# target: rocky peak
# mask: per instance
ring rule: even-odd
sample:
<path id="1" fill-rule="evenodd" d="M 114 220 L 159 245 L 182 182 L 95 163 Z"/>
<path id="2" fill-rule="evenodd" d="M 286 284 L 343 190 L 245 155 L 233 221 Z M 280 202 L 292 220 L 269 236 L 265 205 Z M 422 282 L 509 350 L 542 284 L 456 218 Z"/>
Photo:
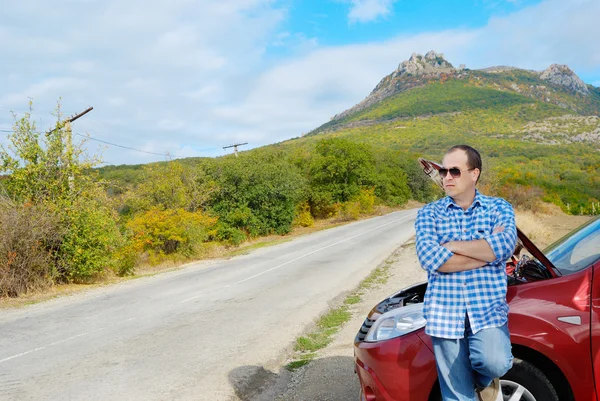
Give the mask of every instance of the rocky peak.
<path id="1" fill-rule="evenodd" d="M 563 86 L 576 92 L 586 95 L 589 93 L 587 85 L 566 65 L 553 64 L 542 72 L 540 76 L 541 79 L 546 80 L 554 84 Z"/>
<path id="2" fill-rule="evenodd" d="M 465 70 L 463 65 L 457 70 L 444 58 L 443 54 L 431 50 L 424 55 L 413 53 L 409 59 L 400 63 L 397 69 L 389 75 L 383 78 L 373 90 L 369 96 L 358 104 L 347 110 L 331 118 L 332 121 L 341 119 L 349 115 L 360 111 L 386 98 L 394 95 L 402 91 L 410 89 L 414 87 L 423 85 L 431 78 L 439 77 L 443 74 L 451 74 L 458 71 Z"/>
<path id="3" fill-rule="evenodd" d="M 421 54 L 413 53 L 409 59 L 409 60 L 401 62 L 393 75 L 396 76 L 407 74 L 418 75 L 428 74 L 442 72 L 448 72 L 454 69 L 452 65 L 447 61 L 445 59 L 442 53 L 437 53 L 431 49 L 424 57 Z"/>

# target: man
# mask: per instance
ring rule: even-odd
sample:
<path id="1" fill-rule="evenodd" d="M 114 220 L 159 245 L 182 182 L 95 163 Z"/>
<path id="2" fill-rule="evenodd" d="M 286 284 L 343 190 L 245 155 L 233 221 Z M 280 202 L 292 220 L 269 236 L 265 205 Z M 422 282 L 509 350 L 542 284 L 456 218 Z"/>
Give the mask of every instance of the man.
<path id="1" fill-rule="evenodd" d="M 443 168 L 439 171 L 446 197 L 423 207 L 418 213 L 415 225 L 417 253 L 422 267 L 428 274 L 428 286 L 424 302 L 424 311 L 426 322 L 426 332 L 432 339 L 443 401 L 491 401 L 502 400 L 499 380 L 512 366 L 511 344 L 507 324 L 508 306 L 506 300 L 507 282 L 504 263 L 511 256 L 516 244 L 517 237 L 513 207 L 505 200 L 482 195 L 475 189 L 482 170 L 480 154 L 470 146 L 458 145 L 448 150 L 443 160 Z"/>

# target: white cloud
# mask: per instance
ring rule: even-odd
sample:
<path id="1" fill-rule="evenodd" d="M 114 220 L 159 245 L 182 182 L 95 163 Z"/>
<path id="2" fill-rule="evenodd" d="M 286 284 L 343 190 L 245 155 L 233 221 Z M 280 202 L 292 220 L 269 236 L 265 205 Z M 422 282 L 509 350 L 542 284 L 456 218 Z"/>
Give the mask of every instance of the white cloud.
<path id="1" fill-rule="evenodd" d="M 50 112 L 60 96 L 63 100 L 63 110 L 68 114 L 78 112 L 90 105 L 94 106 L 94 111 L 74 124 L 76 130 L 106 141 L 141 149 L 154 140 L 154 148 L 176 154 L 181 148 L 192 149 L 220 148 L 227 132 L 240 132 L 239 128 L 215 118 L 211 106 L 243 95 L 253 76 L 263 63 L 264 52 L 286 16 L 285 11 L 270 0 L 229 0 L 225 2 L 177 0 L 168 2 L 135 0 L 126 2 L 111 0 L 104 2 L 50 3 L 39 0 L 24 2 L 0 10 L 0 18 L 7 22 L 0 27 L 0 47 L 4 58 L 12 62 L 0 64 L 0 122 L 10 121 L 9 110 L 25 110 L 30 97 L 34 98 L 37 122 L 53 122 Z M 156 157 L 109 147 L 107 153 L 109 161 L 133 163 L 151 161 Z M 158 140 L 166 135 L 172 139 L 168 142 Z M 75 13 L 79 18 L 67 17 Z M 207 155 L 196 150 L 196 155 Z"/>
<path id="2" fill-rule="evenodd" d="M 501 18 L 495 18 L 480 29 L 461 29 L 399 36 L 383 42 L 341 46 L 321 46 L 317 40 L 298 33 L 281 31 L 287 13 L 270 0 L 233 0 L 224 2 L 177 0 L 167 3 L 157 0 L 149 1 L 72 3 L 68 6 L 40 1 L 15 2 L 14 8 L 0 10 L 0 18 L 10 12 L 9 23 L 0 27 L 0 49 L 9 63 L 0 63 L 0 124 L 10 120 L 9 109 L 26 110 L 28 97 L 33 97 L 40 129 L 54 120 L 49 113 L 58 98 L 62 96 L 65 114 L 72 114 L 94 105 L 94 111 L 74 123 L 75 130 L 103 140 L 138 149 L 181 156 L 222 155 L 222 146 L 241 141 L 250 143 L 248 148 L 281 141 L 311 130 L 365 98 L 380 80 L 414 52 L 424 53 L 432 49 L 443 53 L 450 62 L 476 68 L 502 64 L 540 70 L 552 63 L 568 64 L 585 80 L 600 86 L 600 48 L 597 44 L 600 28 L 595 16 L 600 15 L 600 2 L 593 0 L 562 1 L 550 0 Z M 155 161 L 162 157 L 110 147 L 103 152 L 106 161 L 115 164 Z M 279 62 L 267 53 L 274 47 L 288 56 Z M 76 19 L 66 18 L 74 12 L 80 17 Z M 26 44 L 27 51 L 19 50 L 20 44 Z"/>
<path id="3" fill-rule="evenodd" d="M 600 47 L 596 43 L 600 33 L 600 25 L 597 18 L 600 13 L 600 2 L 593 0 L 579 0 L 566 2 L 558 0 L 547 0 L 537 5 L 528 7 L 514 14 L 501 18 L 492 18 L 487 26 L 479 30 L 476 42 L 466 48 L 463 57 L 469 62 L 476 62 L 478 67 L 489 65 L 505 64 L 509 62 L 525 68 L 542 69 L 553 63 L 568 64 L 577 71 L 584 73 L 598 69 L 600 65 Z"/>
<path id="4" fill-rule="evenodd" d="M 373 21 L 380 17 L 384 17 L 391 13 L 393 5 L 397 0 L 351 0 L 352 6 L 348 15 L 349 21 L 352 23 L 357 22 L 361 22 L 363 23 Z"/>

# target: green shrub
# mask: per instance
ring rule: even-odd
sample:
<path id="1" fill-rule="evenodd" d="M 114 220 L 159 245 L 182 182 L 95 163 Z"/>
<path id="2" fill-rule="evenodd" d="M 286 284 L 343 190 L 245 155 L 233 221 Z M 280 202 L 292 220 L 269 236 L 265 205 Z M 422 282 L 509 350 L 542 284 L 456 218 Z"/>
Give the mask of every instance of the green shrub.
<path id="1" fill-rule="evenodd" d="M 369 189 L 362 188 L 354 200 L 359 203 L 359 209 L 361 214 L 369 214 L 373 213 L 376 199 L 375 193 L 375 188 L 367 188 Z"/>
<path id="2" fill-rule="evenodd" d="M 139 252 L 147 252 L 158 263 L 165 255 L 178 254 L 185 257 L 194 256 L 199 250 L 202 243 L 208 240 L 210 229 L 215 226 L 217 219 L 208 216 L 200 212 L 189 212 L 182 209 L 164 210 L 154 208 L 146 212 L 141 213 L 133 217 L 127 224 L 127 228 L 131 231 L 134 248 Z"/>
<path id="3" fill-rule="evenodd" d="M 335 203 L 332 198 L 332 194 L 325 191 L 321 191 L 312 188 L 309 190 L 308 203 L 310 207 L 310 212 L 312 216 L 323 219 L 332 217 L 336 215 L 338 210 Z"/>
<path id="4" fill-rule="evenodd" d="M 362 186 L 372 186 L 375 182 L 375 160 L 371 146 L 352 142 L 345 139 L 333 138 L 317 141 L 315 148 L 315 154 L 310 164 L 310 168 L 311 188 L 315 194 L 324 193 L 328 194 L 333 202 L 347 202 L 359 193 Z M 327 196 L 319 195 L 322 200 Z"/>
<path id="5" fill-rule="evenodd" d="M 121 276 L 128 276 L 134 274 L 136 265 L 140 256 L 133 241 L 128 239 L 117 249 L 113 256 L 114 259 L 112 268 L 116 275 Z"/>
<path id="6" fill-rule="evenodd" d="M 218 241 L 223 242 L 229 245 L 237 246 L 246 240 L 246 235 L 238 228 L 233 227 L 223 224 L 219 223 L 216 232 L 215 236 Z"/>
<path id="7" fill-rule="evenodd" d="M 295 220 L 295 224 L 304 227 L 310 227 L 314 225 L 314 219 L 310 211 L 310 206 L 308 202 L 304 202 L 298 206 Z"/>
<path id="8" fill-rule="evenodd" d="M 31 205 L 37 210 L 48 211 L 56 219 L 58 239 L 53 236 L 50 241 L 41 240 L 53 259 L 49 262 L 50 276 L 53 280 L 68 281 L 86 281 L 102 273 L 111 265 L 112 255 L 121 239 L 116 224 L 116 216 L 112 211 L 104 194 L 103 182 L 98 181 L 92 167 L 99 161 L 94 158 L 88 158 L 84 153 L 83 143 L 75 143 L 69 123 L 62 120 L 59 107 L 57 113 L 58 120 L 54 129 L 44 134 L 40 134 L 31 118 L 31 112 L 27 113 L 15 122 L 12 133 L 8 135 L 9 147 L 0 146 L 0 173 L 7 175 L 3 183 L 7 196 L 17 204 Z M 27 225 L 28 217 L 22 214 L 23 224 Z"/>
<path id="9" fill-rule="evenodd" d="M 60 280 L 71 282 L 85 282 L 105 273 L 106 268 L 112 268 L 114 263 L 113 256 L 122 240 L 121 235 L 116 224 L 116 217 L 113 212 L 104 206 L 92 200 L 80 199 L 71 206 L 65 209 L 62 218 L 61 224 L 64 228 L 64 234 L 57 252 L 57 275 Z"/>
<path id="10" fill-rule="evenodd" d="M 287 161 L 279 154 L 264 154 L 260 153 L 255 155 L 242 155 L 219 160 L 209 167 L 208 173 L 214 180 L 218 188 L 209 201 L 210 209 L 226 224 L 246 232 L 252 237 L 274 233 L 283 234 L 290 232 L 295 215 L 295 208 L 305 188 L 305 181 L 295 166 Z"/>

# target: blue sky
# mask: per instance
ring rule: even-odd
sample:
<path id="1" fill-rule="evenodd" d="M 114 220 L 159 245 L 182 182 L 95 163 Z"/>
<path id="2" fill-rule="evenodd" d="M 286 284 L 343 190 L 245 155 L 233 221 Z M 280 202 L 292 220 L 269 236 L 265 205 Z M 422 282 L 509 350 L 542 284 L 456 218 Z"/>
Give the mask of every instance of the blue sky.
<path id="1" fill-rule="evenodd" d="M 5 131 L 11 129 L 11 109 L 19 114 L 26 110 L 29 99 L 33 98 L 34 116 L 40 130 L 45 130 L 54 122 L 51 113 L 60 97 L 66 115 L 94 106 L 94 110 L 74 124 L 74 132 L 141 151 L 130 150 L 89 140 L 86 145 L 90 154 L 100 154 L 106 164 L 139 163 L 164 160 L 166 153 L 177 157 L 226 155 L 222 147 L 237 142 L 249 142 L 248 148 L 273 143 L 298 136 L 328 121 L 330 117 L 362 101 L 382 78 L 415 52 L 423 54 L 430 50 L 441 52 L 454 65 L 465 64 L 471 69 L 503 64 L 542 71 L 552 63 L 567 64 L 586 82 L 600 87 L 599 0 L 476 0 L 472 1 L 360 0 L 303 1 L 299 0 L 143 0 L 79 0 L 61 1 L 25 0 L 0 8 L 0 49 L 4 58 L 0 68 L 0 142 L 6 144 Z"/>

